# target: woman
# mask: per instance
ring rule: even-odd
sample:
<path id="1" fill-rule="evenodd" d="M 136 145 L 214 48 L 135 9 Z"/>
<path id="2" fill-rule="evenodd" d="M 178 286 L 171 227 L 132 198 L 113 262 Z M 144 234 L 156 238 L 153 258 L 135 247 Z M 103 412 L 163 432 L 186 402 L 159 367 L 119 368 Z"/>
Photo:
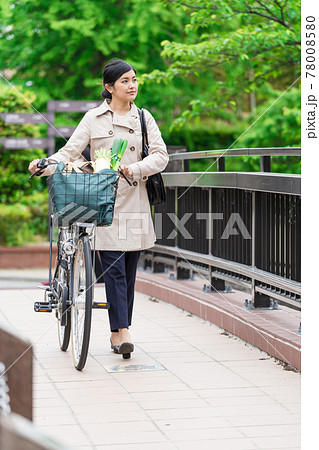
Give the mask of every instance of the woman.
<path id="1" fill-rule="evenodd" d="M 103 83 L 105 88 L 101 94 L 105 100 L 100 106 L 87 112 L 65 146 L 51 157 L 64 162 L 82 160 L 82 152 L 89 143 L 91 148 L 91 160 L 94 160 L 94 152 L 101 147 L 110 149 L 115 138 L 128 139 L 128 144 L 120 165 L 124 175 L 132 180 L 132 187 L 121 177 L 114 212 L 113 224 L 109 227 L 97 227 L 96 248 L 100 254 L 106 289 L 107 300 L 111 305 L 109 312 L 111 335 L 111 347 L 115 353 L 124 354 L 130 353 L 135 349 L 129 333 L 132 317 L 136 272 L 140 251 L 152 247 L 156 240 L 146 188 L 147 177 L 164 169 L 168 162 L 167 150 L 158 127 L 152 115 L 145 109 L 145 114 L 149 143 L 149 155 L 142 160 L 142 137 L 140 120 L 137 108 L 134 103 L 138 90 L 135 68 L 123 61 L 118 59 L 109 61 L 103 72 Z M 29 164 L 29 172 L 36 172 L 38 159 Z M 51 165 L 42 175 L 50 175 L 54 170 Z"/>

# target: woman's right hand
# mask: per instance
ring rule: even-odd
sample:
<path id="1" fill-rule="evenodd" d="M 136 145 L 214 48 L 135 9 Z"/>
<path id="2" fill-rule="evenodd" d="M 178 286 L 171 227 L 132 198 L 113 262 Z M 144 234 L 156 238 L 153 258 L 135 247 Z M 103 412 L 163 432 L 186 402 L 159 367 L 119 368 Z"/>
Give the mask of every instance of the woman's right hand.
<path id="1" fill-rule="evenodd" d="M 33 173 L 37 171 L 35 170 L 39 170 L 38 169 L 37 165 L 40 160 L 38 159 L 33 160 L 31 163 L 30 163 L 28 168 L 29 172 Z"/>
<path id="2" fill-rule="evenodd" d="M 121 170 L 124 175 L 129 178 L 133 176 L 133 172 L 131 168 L 128 166 L 124 164 L 123 163 L 120 167 Z"/>

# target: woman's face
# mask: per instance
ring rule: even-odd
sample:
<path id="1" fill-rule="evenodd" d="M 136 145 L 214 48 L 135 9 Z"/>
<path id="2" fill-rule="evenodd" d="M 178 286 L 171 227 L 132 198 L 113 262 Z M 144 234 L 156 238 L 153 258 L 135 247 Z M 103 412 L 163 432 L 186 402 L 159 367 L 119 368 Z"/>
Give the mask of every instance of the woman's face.
<path id="1" fill-rule="evenodd" d="M 134 70 L 130 70 L 122 75 L 121 77 L 116 80 L 114 86 L 105 85 L 106 89 L 112 94 L 112 99 L 123 102 L 127 102 L 134 101 L 137 95 L 138 89 L 138 85 L 136 77 Z"/>

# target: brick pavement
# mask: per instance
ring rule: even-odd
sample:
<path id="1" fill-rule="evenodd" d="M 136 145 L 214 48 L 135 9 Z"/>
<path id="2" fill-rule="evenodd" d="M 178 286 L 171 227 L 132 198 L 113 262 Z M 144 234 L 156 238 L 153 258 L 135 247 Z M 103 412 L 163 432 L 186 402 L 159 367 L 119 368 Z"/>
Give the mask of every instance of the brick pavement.
<path id="1" fill-rule="evenodd" d="M 148 295 L 137 294 L 134 321 L 131 332 L 136 350 L 128 361 L 111 352 L 109 344 L 109 329 L 106 311 L 94 309 L 89 359 L 82 373 L 73 368 L 71 349 L 64 353 L 58 349 L 56 324 L 54 314 L 37 314 L 33 312 L 33 301 L 42 300 L 43 294 L 39 289 L 0 290 L 0 321 L 8 322 L 34 343 L 34 423 L 42 431 L 74 449 L 164 450 L 168 449 L 191 450 L 285 449 L 294 450 L 300 448 L 300 374 L 285 370 L 274 359 L 234 337 L 224 334 L 222 330 L 175 307 L 158 301 L 151 301 Z M 95 287 L 95 299 L 104 299 L 104 287 Z M 126 366 L 140 370 L 122 371 Z M 153 368 L 163 370 L 144 370 Z"/>

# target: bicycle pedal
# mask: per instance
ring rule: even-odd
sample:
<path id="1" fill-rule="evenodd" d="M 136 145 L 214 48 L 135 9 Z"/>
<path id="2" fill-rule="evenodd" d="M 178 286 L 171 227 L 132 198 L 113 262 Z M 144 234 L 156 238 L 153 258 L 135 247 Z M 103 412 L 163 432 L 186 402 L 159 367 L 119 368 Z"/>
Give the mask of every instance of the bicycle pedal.
<path id="1" fill-rule="evenodd" d="M 109 309 L 110 307 L 110 303 L 106 302 L 93 302 L 92 307 L 94 309 Z"/>
<path id="2" fill-rule="evenodd" d="M 35 302 L 34 305 L 34 311 L 37 312 L 52 312 L 52 306 L 50 302 Z"/>

